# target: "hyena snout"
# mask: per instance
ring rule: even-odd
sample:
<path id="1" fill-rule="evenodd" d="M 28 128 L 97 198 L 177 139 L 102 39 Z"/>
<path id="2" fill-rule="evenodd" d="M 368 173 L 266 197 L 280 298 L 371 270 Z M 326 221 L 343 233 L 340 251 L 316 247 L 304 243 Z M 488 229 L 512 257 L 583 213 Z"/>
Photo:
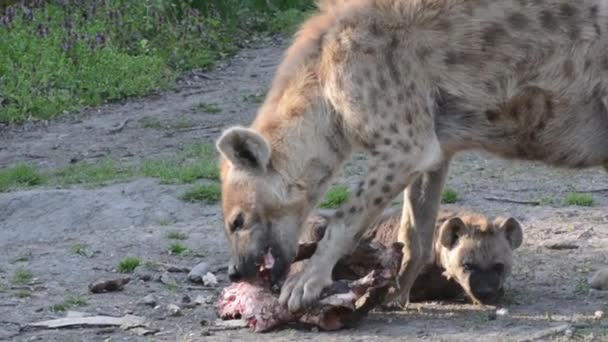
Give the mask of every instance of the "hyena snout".
<path id="1" fill-rule="evenodd" d="M 293 258 L 292 254 L 284 250 L 280 245 L 269 238 L 262 238 L 250 244 L 245 252 L 241 252 L 235 251 L 230 259 L 228 267 L 228 274 L 230 281 L 235 282 L 241 281 L 254 282 L 269 282 L 273 284 L 280 282 L 286 277 L 290 265 Z"/>
<path id="2" fill-rule="evenodd" d="M 469 280 L 469 287 L 471 291 L 471 295 L 478 301 L 482 303 L 486 303 L 494 301 L 499 298 L 502 292 L 502 283 L 499 275 L 494 272 L 475 271 L 471 273 Z"/>

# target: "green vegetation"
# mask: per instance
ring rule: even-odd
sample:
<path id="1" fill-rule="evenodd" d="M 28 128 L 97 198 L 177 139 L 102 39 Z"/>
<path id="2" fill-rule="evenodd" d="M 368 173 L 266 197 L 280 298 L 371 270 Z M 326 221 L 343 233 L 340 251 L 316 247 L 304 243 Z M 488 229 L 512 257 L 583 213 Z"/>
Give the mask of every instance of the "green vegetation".
<path id="1" fill-rule="evenodd" d="M 326 193 L 324 201 L 320 203 L 319 207 L 327 209 L 333 209 L 338 208 L 347 201 L 349 192 L 347 186 L 336 186 L 331 189 Z"/>
<path id="2" fill-rule="evenodd" d="M 16 292 L 15 291 L 15 296 L 19 298 L 30 298 L 32 295 L 31 291 L 27 290 L 20 290 Z"/>
<path id="3" fill-rule="evenodd" d="M 459 200 L 459 196 L 456 190 L 453 189 L 448 187 L 442 193 L 441 198 L 441 202 L 445 204 L 452 204 L 458 201 Z"/>
<path id="4" fill-rule="evenodd" d="M 592 196 L 588 194 L 580 193 L 569 193 L 566 197 L 565 201 L 567 205 L 584 206 L 588 207 L 593 206 L 594 202 L 594 200 Z"/>
<path id="5" fill-rule="evenodd" d="M 169 247 L 169 253 L 173 255 L 179 255 L 186 254 L 189 250 L 186 246 L 178 242 L 174 242 L 176 243 L 172 243 Z"/>
<path id="6" fill-rule="evenodd" d="M 0 192 L 37 185 L 55 185 L 65 186 L 77 184 L 96 185 L 102 185 L 110 182 L 123 181 L 139 176 L 157 178 L 166 184 L 176 184 L 191 183 L 199 179 L 219 180 L 219 171 L 217 163 L 217 153 L 215 147 L 208 143 L 199 143 L 188 147 L 176 155 L 168 157 L 144 161 L 140 166 L 127 165 L 108 160 L 92 164 L 81 162 L 75 163 L 61 169 L 46 173 L 41 173 L 28 166 L 17 166 L 0 171 Z"/>
<path id="7" fill-rule="evenodd" d="M 133 96 L 141 96 L 155 90 L 170 87 L 181 72 L 195 68 L 206 68 L 261 34 L 284 32 L 290 33 L 312 7 L 313 0 L 167 0 L 145 1 L 109 0 L 83 0 L 76 3 L 66 1 L 38 2 L 33 6 L 29 3 L 11 5 L 0 16 L 0 76 L 0 122 L 19 122 L 29 118 L 48 119 L 67 111 Z"/>
<path id="8" fill-rule="evenodd" d="M 188 238 L 188 234 L 176 230 L 172 230 L 168 232 L 167 233 L 167 237 L 168 239 L 177 240 L 185 240 Z"/>
<path id="9" fill-rule="evenodd" d="M 216 203 L 220 200 L 221 194 L 221 189 L 219 184 L 215 183 L 206 184 L 198 185 L 193 188 L 182 195 L 181 199 L 188 202 L 203 202 L 211 204 Z"/>
<path id="10" fill-rule="evenodd" d="M 28 270 L 24 268 L 18 268 L 15 272 L 11 280 L 12 284 L 17 284 L 24 285 L 29 283 L 32 281 L 33 277 L 32 273 Z"/>
<path id="11" fill-rule="evenodd" d="M 250 94 L 243 97 L 243 101 L 246 102 L 257 104 L 259 104 L 263 102 L 265 98 L 265 94 Z"/>
<path id="12" fill-rule="evenodd" d="M 32 167 L 27 165 L 17 165 L 13 167 L 0 169 L 0 192 L 7 191 L 16 188 L 28 187 L 43 184 L 45 181 L 45 177 Z"/>
<path id="13" fill-rule="evenodd" d="M 122 273 L 132 273 L 136 267 L 140 266 L 140 259 L 136 257 L 127 257 L 122 260 L 119 263 L 118 267 L 118 271 Z"/>
<path id="14" fill-rule="evenodd" d="M 88 302 L 85 298 L 77 296 L 67 296 L 62 303 L 55 304 L 50 307 L 50 310 L 54 312 L 62 312 L 67 310 L 73 307 L 78 307 L 87 306 Z"/>
<path id="15" fill-rule="evenodd" d="M 200 111 L 211 114 L 217 114 L 222 112 L 222 109 L 218 106 L 215 104 L 210 104 L 206 103 L 202 102 L 204 103 L 199 103 L 197 107 Z"/>

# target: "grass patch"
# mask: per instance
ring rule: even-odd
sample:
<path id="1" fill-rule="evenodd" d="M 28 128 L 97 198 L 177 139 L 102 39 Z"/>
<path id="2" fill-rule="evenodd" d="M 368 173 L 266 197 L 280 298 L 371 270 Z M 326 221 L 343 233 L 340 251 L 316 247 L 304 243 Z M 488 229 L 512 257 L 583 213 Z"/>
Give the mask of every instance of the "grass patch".
<path id="1" fill-rule="evenodd" d="M 53 174 L 55 182 L 61 185 L 87 184 L 92 185 L 104 184 L 111 181 L 124 180 L 134 176 L 135 172 L 132 168 L 120 165 L 112 161 L 104 161 L 94 164 L 90 164 L 83 162 L 75 163 L 57 171 Z"/>
<path id="2" fill-rule="evenodd" d="M 348 198 L 349 192 L 347 186 L 336 186 L 331 189 L 326 193 L 325 198 L 319 205 L 321 208 L 328 209 L 335 209 L 340 207 L 344 203 L 345 203 Z"/>
<path id="3" fill-rule="evenodd" d="M 233 53 L 242 42 L 254 39 L 261 34 L 280 32 L 293 32 L 294 27 L 306 16 L 313 4 L 313 0 L 161 0 L 157 1 L 97 0 L 82 0 L 77 3 L 65 1 L 14 4 L 2 12 L 0 23 L 0 75 L 13 75 L 0 78 L 0 122 L 19 122 L 29 118 L 44 119 L 52 118 L 64 112 L 133 96 L 141 96 L 156 90 L 170 87 L 181 71 L 208 67 L 218 60 Z"/>
<path id="4" fill-rule="evenodd" d="M 28 166 L 18 166 L 0 171 L 0 192 L 20 188 L 46 184 L 58 186 L 66 186 L 80 184 L 91 186 L 97 186 L 127 180 L 136 177 L 148 177 L 160 179 L 163 184 L 178 184 L 191 183 L 200 179 L 219 180 L 218 156 L 214 145 L 209 143 L 198 143 L 187 147 L 177 154 L 169 157 L 144 161 L 138 166 L 123 164 L 108 160 L 92 164 L 84 162 L 79 162 L 54 171 L 43 174 Z"/>
<path id="5" fill-rule="evenodd" d="M 168 232 L 167 233 L 167 237 L 168 239 L 177 240 L 185 240 L 188 238 L 188 234 L 176 230 L 172 230 Z"/>
<path id="6" fill-rule="evenodd" d="M 15 295 L 16 297 L 21 298 L 30 298 L 32 295 L 31 291 L 27 290 L 20 290 L 15 293 Z"/>
<path id="7" fill-rule="evenodd" d="M 118 267 L 118 271 L 121 273 L 132 273 L 136 267 L 140 266 L 140 259 L 136 257 L 126 257 L 119 262 Z"/>
<path id="8" fill-rule="evenodd" d="M 27 165 L 18 165 L 8 168 L 4 168 L 0 170 L 0 192 L 11 190 L 17 188 L 29 187 L 44 184 L 46 180 L 45 177 L 34 168 Z M 1 91 L 0 96 L 1 98 Z"/>
<path id="9" fill-rule="evenodd" d="M 172 255 L 181 255 L 186 254 L 189 250 L 186 246 L 178 242 L 174 242 L 176 243 L 172 243 L 169 247 L 169 253 Z"/>
<path id="10" fill-rule="evenodd" d="M 580 193 L 570 193 L 566 196 L 565 201 L 567 205 L 579 206 L 583 206 L 588 207 L 593 206 L 594 202 L 594 200 L 592 196 L 588 194 Z"/>
<path id="11" fill-rule="evenodd" d="M 18 268 L 15 272 L 11 280 L 12 283 L 15 284 L 25 285 L 31 282 L 33 278 L 32 272 L 24 268 Z"/>
<path id="12" fill-rule="evenodd" d="M 245 102 L 257 104 L 261 104 L 264 100 L 265 98 L 265 94 L 251 94 L 243 96 L 243 101 Z"/>
<path id="13" fill-rule="evenodd" d="M 441 198 L 441 202 L 445 204 L 451 204 L 455 203 L 459 200 L 459 196 L 456 190 L 455 190 L 451 188 L 446 188 L 442 193 Z"/>
<path id="14" fill-rule="evenodd" d="M 215 183 L 206 184 L 198 185 L 191 189 L 181 196 L 181 199 L 188 202 L 195 202 L 216 203 L 220 200 L 221 194 L 221 189 L 219 184 Z"/>
<path id="15" fill-rule="evenodd" d="M 202 102 L 197 105 L 197 109 L 203 112 L 210 114 L 218 114 L 222 112 L 222 109 L 218 106 L 215 104 L 211 104 Z"/>
<path id="16" fill-rule="evenodd" d="M 55 304 L 50 307 L 50 310 L 54 312 L 62 312 L 74 307 L 80 307 L 87 306 L 88 302 L 85 298 L 77 296 L 67 296 L 62 303 Z"/>

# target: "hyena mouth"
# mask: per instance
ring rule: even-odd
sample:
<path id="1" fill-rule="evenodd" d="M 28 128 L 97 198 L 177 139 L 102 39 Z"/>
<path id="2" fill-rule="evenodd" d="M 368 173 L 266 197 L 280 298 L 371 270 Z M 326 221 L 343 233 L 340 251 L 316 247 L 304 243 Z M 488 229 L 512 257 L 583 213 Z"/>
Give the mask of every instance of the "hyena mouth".
<path id="1" fill-rule="evenodd" d="M 274 266 L 275 262 L 275 258 L 272 253 L 272 248 L 268 247 L 262 258 L 262 261 L 258 270 L 258 278 L 262 280 L 265 283 L 271 283 L 271 271 Z"/>

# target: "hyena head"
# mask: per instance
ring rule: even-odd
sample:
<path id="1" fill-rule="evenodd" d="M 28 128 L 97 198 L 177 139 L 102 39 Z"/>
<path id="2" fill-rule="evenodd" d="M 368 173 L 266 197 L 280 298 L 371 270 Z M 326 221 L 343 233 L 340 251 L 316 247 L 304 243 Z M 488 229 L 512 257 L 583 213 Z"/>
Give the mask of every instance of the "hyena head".
<path id="1" fill-rule="evenodd" d="M 263 264 L 269 272 L 271 282 L 275 283 L 281 280 L 286 274 L 297 250 L 297 245 L 302 225 L 310 209 L 310 200 L 305 185 L 291 180 L 272 166 L 270 145 L 264 137 L 255 131 L 247 128 L 237 127 L 228 130 L 218 139 L 217 147 L 221 155 L 220 165 L 222 198 L 221 202 L 226 235 L 230 244 L 231 252 L 228 275 L 232 281 L 246 280 L 253 281 L 258 278 L 258 272 Z M 272 261 L 268 264 L 269 255 Z"/>
<path id="2" fill-rule="evenodd" d="M 512 252 L 522 244 L 523 234 L 520 223 L 512 217 L 507 218 L 499 217 L 492 222 L 480 215 L 464 215 L 446 220 L 439 228 L 436 249 L 441 266 L 445 269 L 444 275 L 460 284 L 467 295 L 474 302 L 480 304 L 486 304 L 494 301 L 499 298 L 503 291 L 504 283 L 511 271 L 512 261 Z"/>

